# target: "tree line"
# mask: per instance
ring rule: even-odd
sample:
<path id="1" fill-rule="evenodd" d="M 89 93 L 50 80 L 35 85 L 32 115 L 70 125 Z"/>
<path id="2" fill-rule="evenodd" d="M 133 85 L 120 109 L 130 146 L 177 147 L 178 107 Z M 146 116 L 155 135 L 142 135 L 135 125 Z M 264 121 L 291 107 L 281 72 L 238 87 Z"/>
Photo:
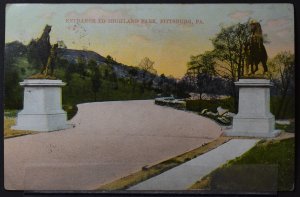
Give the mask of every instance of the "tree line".
<path id="1" fill-rule="evenodd" d="M 234 99 L 236 112 L 237 111 L 238 99 L 238 91 L 233 83 L 246 76 L 245 75 L 249 72 L 247 66 L 247 51 L 245 47 L 248 42 L 250 31 L 248 25 L 249 21 L 243 23 L 239 23 L 227 26 L 221 26 L 219 31 L 211 40 L 214 49 L 191 57 L 187 65 L 186 81 L 189 81 L 200 95 L 200 100 L 202 94 L 205 93 L 217 94 L 224 93 L 230 95 Z M 279 107 L 275 115 L 279 118 L 281 117 L 282 110 L 284 110 L 288 95 L 294 96 L 295 86 L 295 74 L 294 70 L 295 66 L 295 61 L 294 54 L 284 51 L 279 53 L 273 58 L 268 60 L 269 74 L 269 79 L 273 82 L 274 86 L 272 93 L 280 97 Z M 265 43 L 269 43 L 267 35 L 263 35 Z"/>

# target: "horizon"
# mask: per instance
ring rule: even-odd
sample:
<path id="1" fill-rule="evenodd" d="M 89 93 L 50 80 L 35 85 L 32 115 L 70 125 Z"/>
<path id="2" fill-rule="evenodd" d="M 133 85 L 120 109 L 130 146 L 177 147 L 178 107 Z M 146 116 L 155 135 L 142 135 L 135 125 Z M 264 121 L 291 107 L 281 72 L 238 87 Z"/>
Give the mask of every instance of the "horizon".
<path id="1" fill-rule="evenodd" d="M 19 41 L 26 45 L 33 39 L 38 38 L 41 34 L 46 24 L 51 25 L 50 40 L 52 44 L 63 40 L 68 49 L 84 50 L 93 51 L 104 57 L 110 55 L 119 62 L 129 66 L 137 66 L 143 57 L 148 57 L 155 62 L 154 67 L 160 74 L 171 75 L 176 78 L 180 78 L 185 74 L 190 56 L 199 54 L 212 49 L 211 38 L 220 31 L 220 25 L 229 25 L 246 22 L 250 18 L 258 19 L 262 26 L 263 33 L 268 35 L 269 44 L 264 44 L 270 59 L 283 50 L 294 53 L 294 12 L 292 4 L 197 4 L 190 5 L 186 4 L 146 4 L 127 4 L 123 5 L 117 4 L 83 4 L 79 5 L 73 4 L 26 4 L 8 4 L 6 10 L 5 43 Z"/>

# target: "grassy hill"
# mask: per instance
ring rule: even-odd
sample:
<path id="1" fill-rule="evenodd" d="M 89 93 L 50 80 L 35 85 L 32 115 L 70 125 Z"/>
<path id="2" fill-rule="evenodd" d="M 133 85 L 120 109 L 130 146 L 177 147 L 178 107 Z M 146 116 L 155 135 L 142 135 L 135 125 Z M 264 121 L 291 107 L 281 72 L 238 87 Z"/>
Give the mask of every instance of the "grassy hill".
<path id="1" fill-rule="evenodd" d="M 159 91 L 151 85 L 143 83 L 150 80 L 159 79 L 159 77 L 150 73 L 146 73 L 142 76 L 142 71 L 136 67 L 132 67 L 119 63 L 112 59 L 108 59 L 92 51 L 88 51 L 69 49 L 58 49 L 58 58 L 56 62 L 56 68 L 54 72 L 55 76 L 68 84 L 63 89 L 63 106 L 67 109 L 79 103 L 101 101 L 123 100 L 142 99 L 152 99 Z M 22 109 L 23 94 L 23 90 L 18 83 L 33 74 L 40 72 L 40 68 L 29 61 L 27 54 L 27 47 L 20 42 L 16 41 L 5 45 L 5 97 L 4 101 L 5 105 L 5 109 Z M 100 72 L 99 79 L 100 87 L 98 91 L 93 91 L 92 84 L 93 68 L 91 67 L 97 67 Z M 130 73 L 132 69 L 136 69 L 135 76 L 131 75 Z M 97 63 L 93 66 L 89 64 L 91 59 Z"/>

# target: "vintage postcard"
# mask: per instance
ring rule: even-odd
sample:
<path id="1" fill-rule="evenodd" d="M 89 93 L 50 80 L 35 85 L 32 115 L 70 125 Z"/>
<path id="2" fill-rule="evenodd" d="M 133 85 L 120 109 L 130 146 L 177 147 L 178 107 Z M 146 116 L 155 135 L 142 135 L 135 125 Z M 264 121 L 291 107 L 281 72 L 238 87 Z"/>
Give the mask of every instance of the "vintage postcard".
<path id="1" fill-rule="evenodd" d="M 4 112 L 4 181 L 6 190 L 78 190 L 109 191 L 113 190 L 136 191 L 188 191 L 222 193 L 252 192 L 257 193 L 275 193 L 279 191 L 290 191 L 294 190 L 295 154 L 295 101 L 294 8 L 292 4 L 7 4 L 5 13 Z"/>

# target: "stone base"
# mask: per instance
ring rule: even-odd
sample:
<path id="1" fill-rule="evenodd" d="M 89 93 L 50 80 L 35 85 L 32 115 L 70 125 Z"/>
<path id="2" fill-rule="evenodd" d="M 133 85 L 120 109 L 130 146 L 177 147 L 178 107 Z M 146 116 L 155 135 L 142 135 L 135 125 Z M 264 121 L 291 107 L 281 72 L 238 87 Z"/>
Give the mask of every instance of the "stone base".
<path id="1" fill-rule="evenodd" d="M 249 131 L 257 133 L 271 133 L 275 128 L 275 119 L 273 115 L 271 114 L 268 115 L 270 116 L 260 117 L 256 117 L 250 116 L 246 117 L 242 117 L 238 115 L 234 116 L 233 119 L 233 131 L 236 132 L 249 132 Z"/>
<path id="2" fill-rule="evenodd" d="M 44 132 L 60 130 L 61 130 L 73 127 L 72 126 L 71 124 L 67 124 L 67 116 L 65 112 L 54 114 L 22 114 L 22 112 L 21 111 L 18 115 L 17 120 L 17 125 L 13 126 L 12 129 L 17 130 L 26 130 Z"/>
<path id="3" fill-rule="evenodd" d="M 224 131 L 224 136 L 241 137 L 257 137 L 268 138 L 272 138 L 278 136 L 281 132 L 281 130 L 275 130 L 271 132 L 266 133 L 258 132 L 254 132 L 248 131 L 250 132 L 237 131 L 233 131 L 232 129 L 228 129 Z"/>
<path id="4" fill-rule="evenodd" d="M 62 108 L 62 102 L 61 87 L 65 85 L 61 80 L 37 79 L 27 79 L 19 84 L 24 87 L 24 99 L 23 110 L 20 112 L 18 114 L 16 125 L 11 128 L 17 130 L 25 130 L 46 132 L 51 131 L 66 129 L 71 127 L 71 125 L 67 124 L 67 116 L 66 112 Z"/>
<path id="5" fill-rule="evenodd" d="M 239 87 L 239 104 L 238 113 L 233 119 L 232 129 L 223 133 L 227 136 L 236 136 L 259 137 L 273 137 L 277 136 L 281 132 L 275 130 L 275 120 L 274 115 L 270 113 L 270 88 L 272 85 L 270 80 L 264 79 L 241 79 L 237 82 L 235 82 L 235 86 Z"/>

